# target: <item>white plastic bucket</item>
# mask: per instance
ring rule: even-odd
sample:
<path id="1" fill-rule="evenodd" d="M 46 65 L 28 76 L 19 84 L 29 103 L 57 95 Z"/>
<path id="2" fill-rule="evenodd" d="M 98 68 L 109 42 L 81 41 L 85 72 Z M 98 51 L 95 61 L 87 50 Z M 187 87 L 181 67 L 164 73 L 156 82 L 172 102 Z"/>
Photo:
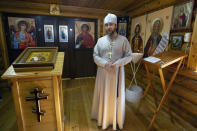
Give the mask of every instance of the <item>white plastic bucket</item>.
<path id="1" fill-rule="evenodd" d="M 126 100 L 132 103 L 138 103 L 140 100 L 143 94 L 143 92 L 142 88 L 137 85 L 131 85 L 133 86 L 128 86 L 130 87 L 126 88 Z"/>

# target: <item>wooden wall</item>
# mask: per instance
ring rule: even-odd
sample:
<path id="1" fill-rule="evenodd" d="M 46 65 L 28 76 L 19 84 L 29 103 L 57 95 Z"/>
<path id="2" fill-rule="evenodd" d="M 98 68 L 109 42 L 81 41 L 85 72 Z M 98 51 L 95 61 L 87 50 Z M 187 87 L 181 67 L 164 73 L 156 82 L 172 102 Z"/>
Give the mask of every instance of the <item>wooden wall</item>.
<path id="1" fill-rule="evenodd" d="M 98 19 L 98 37 L 103 35 L 103 30 L 102 22 L 103 24 L 103 19 L 106 15 L 106 14 L 110 12 L 115 14 L 118 15 L 122 14 L 122 12 L 115 11 L 111 10 L 107 10 L 90 8 L 80 7 L 72 6 L 68 6 L 60 5 L 60 14 L 59 16 L 71 17 L 80 18 L 91 18 Z M 0 2 L 0 12 L 16 13 L 27 14 L 45 15 L 49 15 L 51 16 L 49 12 L 50 6 L 49 4 L 34 3 L 26 2 L 21 2 L 20 1 L 16 2 L 10 3 L 6 2 Z"/>
<path id="2" fill-rule="evenodd" d="M 5 34 L 3 26 L 2 18 L 2 14 L 0 12 L 0 76 L 2 75 L 7 68 L 9 64 L 8 60 L 7 47 L 5 43 L 6 43 L 5 39 L 5 35 L 3 34 Z M 0 80 L 0 87 L 6 87 L 7 85 L 7 79 L 6 81 L 1 79 Z"/>
<path id="3" fill-rule="evenodd" d="M 195 71 L 197 71 L 197 36 L 196 38 L 197 34 L 197 20 L 195 20 L 194 28 L 193 33 L 192 40 L 191 41 L 190 52 L 188 62 L 188 68 L 191 69 Z M 197 19 L 197 15 L 196 13 L 196 17 Z"/>
<path id="4" fill-rule="evenodd" d="M 137 16 L 139 16 L 150 13 L 154 12 L 161 9 L 166 8 L 173 5 L 174 6 L 190 1 L 188 0 L 143 0 L 145 1 L 136 3 L 136 6 L 125 9 L 126 16 L 127 15 L 129 15 L 131 19 Z M 189 53 L 189 58 L 190 58 L 188 62 L 187 67 L 192 70 L 197 71 L 197 52 L 195 51 L 196 47 L 196 44 L 193 44 L 194 42 L 191 44 L 192 46 L 193 47 L 189 46 L 192 48 L 189 48 L 190 52 Z M 193 31 L 195 19 L 197 11 L 197 0 L 193 0 L 194 4 L 194 6 L 192 16 L 192 29 L 183 30 L 180 32 L 175 31 L 171 32 L 171 36 L 172 34 L 174 35 L 178 34 L 179 35 L 183 35 L 187 32 L 191 32 Z M 183 46 L 182 51 L 184 52 L 187 45 L 187 43 L 183 43 Z M 131 35 L 129 38 L 130 39 Z"/>
<path id="5" fill-rule="evenodd" d="M 178 4 L 189 0 L 143 0 L 143 2 L 138 2 L 137 0 L 135 6 L 129 8 L 125 10 L 127 15 L 131 16 L 132 17 L 138 16 L 143 14 L 151 12 L 164 8 L 168 7 L 172 5 Z"/>
<path id="6" fill-rule="evenodd" d="M 188 71 L 182 71 L 178 73 L 180 74 L 176 77 L 174 84 L 173 82 L 172 88 L 169 94 L 169 102 L 171 109 L 178 117 L 174 116 L 175 120 L 182 124 L 182 120 L 188 121 L 188 125 L 183 126 L 187 129 L 191 129 L 189 128 L 193 127 L 197 128 L 197 100 L 197 79 L 196 74 L 191 73 L 190 71 L 191 74 L 188 73 Z M 139 87 L 140 85 L 144 91 L 148 83 L 146 72 L 144 67 L 142 65 L 139 71 L 136 76 Z M 161 84 L 161 83 L 158 72 L 155 76 L 151 76 L 154 78 L 153 85 L 154 89 L 155 88 L 157 99 L 158 97 L 158 103 L 161 99 L 161 98 L 163 91 Z M 171 78 L 172 72 L 174 69 L 165 70 L 165 80 L 168 84 Z M 126 79 L 128 83 L 132 78 L 131 71 L 129 64 L 126 68 Z M 146 99 L 150 104 L 154 105 L 154 102 L 151 91 L 150 89 L 148 96 Z M 163 111 L 164 109 L 167 113 L 168 112 L 167 107 L 165 104 L 162 108 Z M 189 74 L 187 75 L 189 76 L 185 76 L 185 73 Z M 190 77 L 189 75 L 193 76 L 195 77 Z M 147 108 L 144 105 L 143 108 Z"/>
<path id="7" fill-rule="evenodd" d="M 179 73 L 176 78 L 172 88 L 169 94 L 169 103 L 172 110 L 176 115 L 175 120 L 182 124 L 182 120 L 188 121 L 188 125 L 183 125 L 189 130 L 193 130 L 192 126 L 193 127 L 197 129 L 197 72 L 195 72 L 186 68 L 186 65 L 185 68 L 180 70 Z M 154 1 L 147 3 L 145 7 L 141 7 L 137 9 L 134 9 L 128 13 L 131 17 L 134 16 L 142 15 L 146 12 L 150 12 L 172 5 L 176 3 L 176 4 L 180 2 L 181 4 L 181 1 L 171 0 L 164 0 Z M 143 63 L 139 71 L 136 76 L 138 84 L 145 90 L 146 87 L 148 83 L 147 76 Z M 156 91 L 156 95 L 159 99 L 160 101 L 163 91 L 158 73 L 154 76 L 154 80 L 153 85 Z M 174 71 L 174 67 L 170 67 L 166 69 L 164 73 L 165 77 L 167 84 L 171 78 L 172 72 Z M 126 79 L 128 83 L 132 78 L 132 74 L 131 70 L 130 65 L 126 65 Z M 196 8 L 197 6 L 195 4 L 193 13 L 192 24 L 193 29 L 197 30 L 194 27 L 195 18 L 196 14 Z M 154 105 L 153 96 L 152 98 L 151 91 L 150 91 L 146 100 L 153 105 Z M 167 113 L 167 107 L 165 104 L 162 109 L 166 111 Z M 197 54 L 196 50 L 194 53 Z M 179 32 L 174 32 L 177 33 L 181 33 Z M 165 1 L 165 3 L 161 3 Z"/>

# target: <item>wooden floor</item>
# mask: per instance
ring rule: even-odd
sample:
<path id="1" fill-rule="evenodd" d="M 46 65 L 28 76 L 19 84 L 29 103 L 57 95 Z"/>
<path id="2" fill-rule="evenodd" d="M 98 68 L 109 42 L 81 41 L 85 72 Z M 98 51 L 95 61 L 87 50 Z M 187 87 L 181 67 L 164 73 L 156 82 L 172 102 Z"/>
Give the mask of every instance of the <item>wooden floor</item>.
<path id="1" fill-rule="evenodd" d="M 63 83 L 64 105 L 65 114 L 66 118 L 65 127 L 65 131 L 99 131 L 103 129 L 98 128 L 97 125 L 96 120 L 91 120 L 90 113 L 91 113 L 91 109 L 95 79 L 96 78 L 88 78 L 84 79 L 64 80 Z M 137 105 L 130 103 L 126 102 L 126 111 L 125 122 L 123 131 L 145 131 L 153 115 L 144 105 L 141 109 L 140 114 L 136 115 L 135 112 Z M 0 89 L 0 93 L 3 95 L 3 100 L 0 104 L 0 131 L 17 131 L 16 115 L 14 111 L 14 107 L 11 92 L 9 89 Z M 158 116 L 152 130 L 174 131 L 197 130 L 191 126 L 191 125 L 180 118 L 176 116 L 177 119 L 174 124 L 172 124 L 168 115 L 164 108 L 158 115 Z M 113 127 L 109 127 L 106 131 L 111 131 Z"/>

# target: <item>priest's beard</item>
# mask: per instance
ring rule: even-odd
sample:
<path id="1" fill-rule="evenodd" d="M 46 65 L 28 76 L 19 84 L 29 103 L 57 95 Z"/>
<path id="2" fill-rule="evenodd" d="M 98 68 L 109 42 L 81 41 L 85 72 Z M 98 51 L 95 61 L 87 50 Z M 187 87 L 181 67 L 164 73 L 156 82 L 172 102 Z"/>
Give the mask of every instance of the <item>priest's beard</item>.
<path id="1" fill-rule="evenodd" d="M 107 30 L 106 29 L 107 34 L 110 38 L 111 39 L 113 40 L 116 36 L 117 32 L 116 33 L 116 29 L 115 29 L 110 32 Z"/>

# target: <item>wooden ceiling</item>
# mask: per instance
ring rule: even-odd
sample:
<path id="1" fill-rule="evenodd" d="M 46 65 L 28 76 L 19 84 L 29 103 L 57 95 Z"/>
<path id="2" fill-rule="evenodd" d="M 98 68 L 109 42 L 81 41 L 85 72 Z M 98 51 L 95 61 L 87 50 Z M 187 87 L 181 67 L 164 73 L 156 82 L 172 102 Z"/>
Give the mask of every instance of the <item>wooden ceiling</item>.
<path id="1" fill-rule="evenodd" d="M 136 8 L 136 5 L 142 5 L 146 2 L 151 0 L 0 0 L 3 1 L 12 1 L 16 2 L 20 1 L 25 2 L 37 3 L 48 4 L 56 3 L 61 4 L 67 6 L 75 6 L 82 7 L 93 8 L 109 10 L 119 11 L 123 11 L 132 10 L 132 8 Z"/>
<path id="2" fill-rule="evenodd" d="M 189 0 L 0 0 L 0 11 L 7 11 L 6 7 L 15 8 L 21 10 L 26 10 L 28 9 L 33 11 L 31 12 L 36 12 L 38 9 L 38 12 L 42 10 L 43 11 L 45 10 L 46 15 L 48 11 L 47 11 L 49 6 L 44 4 L 57 4 L 61 5 L 61 10 L 65 13 L 69 12 L 73 14 L 75 11 L 75 14 L 83 12 L 84 13 L 88 14 L 88 15 L 97 13 L 98 14 L 97 18 L 101 15 L 106 15 L 107 11 L 108 12 L 114 13 L 120 16 L 128 15 L 129 16 L 133 17 L 137 16 L 163 8 L 180 3 L 184 2 Z M 197 0 L 193 0 L 196 1 L 197 1 Z"/>

